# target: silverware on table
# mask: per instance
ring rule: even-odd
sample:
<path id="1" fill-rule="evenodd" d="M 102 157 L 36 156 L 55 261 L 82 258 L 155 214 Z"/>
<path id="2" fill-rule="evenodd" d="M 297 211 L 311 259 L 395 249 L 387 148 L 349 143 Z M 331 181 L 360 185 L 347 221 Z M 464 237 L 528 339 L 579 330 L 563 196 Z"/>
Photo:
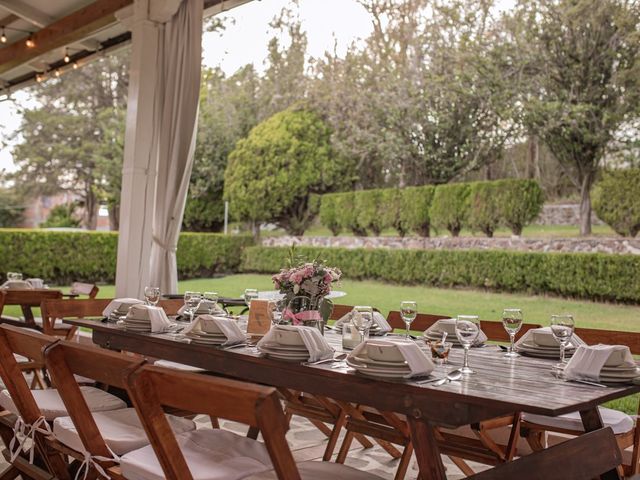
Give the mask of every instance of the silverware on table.
<path id="1" fill-rule="evenodd" d="M 338 362 L 343 360 L 346 359 L 347 355 L 346 353 L 341 353 L 343 354 L 339 354 L 334 357 L 326 359 L 315 361 L 317 362 L 304 362 L 303 365 L 308 366 L 321 365 L 319 364 Z"/>
<path id="2" fill-rule="evenodd" d="M 584 380 L 577 379 L 573 379 L 571 380 L 567 380 L 567 381 L 575 383 L 577 383 L 594 386 L 604 388 L 608 388 L 607 385 L 601 384 L 601 383 Z"/>
<path id="3" fill-rule="evenodd" d="M 453 381 L 457 381 L 461 379 L 463 375 L 461 370 L 459 368 L 448 373 L 446 377 L 439 380 L 433 383 L 433 386 L 440 386 Z"/>

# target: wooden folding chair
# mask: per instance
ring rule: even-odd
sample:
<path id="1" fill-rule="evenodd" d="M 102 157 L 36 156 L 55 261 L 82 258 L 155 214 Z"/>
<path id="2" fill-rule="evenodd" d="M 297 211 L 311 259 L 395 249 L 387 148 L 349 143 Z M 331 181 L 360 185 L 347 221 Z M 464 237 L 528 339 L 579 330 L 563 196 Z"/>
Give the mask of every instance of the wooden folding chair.
<path id="1" fill-rule="evenodd" d="M 411 324 L 411 329 L 417 331 L 423 331 L 435 324 L 438 320 L 450 318 L 450 316 L 438 314 L 418 313 L 415 320 Z M 399 311 L 390 311 L 387 317 L 387 321 L 393 329 L 406 329 L 406 324 L 402 319 Z"/>
<path id="2" fill-rule="evenodd" d="M 469 478 L 473 480 L 503 480 L 507 479 L 530 480 L 590 480 L 600 475 L 614 471 L 621 464 L 622 460 L 613 431 L 609 428 L 604 428 L 575 438 L 545 450 L 537 452 L 489 470 L 476 474 Z M 611 480 L 619 480 L 622 478 L 616 473 L 612 473 L 607 478 Z"/>
<path id="3" fill-rule="evenodd" d="M 68 340 L 72 339 L 77 331 L 77 327 L 60 323 L 65 319 L 77 319 L 91 317 L 101 318 L 103 311 L 110 301 L 109 299 L 55 299 L 53 300 L 44 300 L 41 305 L 41 309 L 43 322 L 42 324 L 44 333 L 54 336 L 62 337 Z"/>
<path id="4" fill-rule="evenodd" d="M 90 299 L 95 299 L 99 291 L 99 287 L 95 284 L 78 282 L 73 282 L 70 289 L 70 293 L 77 295 L 86 295 Z"/>
<path id="5" fill-rule="evenodd" d="M 572 435 L 582 435 L 584 431 L 578 412 L 554 418 L 527 414 L 523 415 L 521 430 L 533 450 L 542 450 L 547 446 L 546 433 L 557 433 L 562 435 L 552 439 L 562 441 L 561 436 Z M 621 412 L 604 407 L 599 407 L 605 427 L 612 427 L 617 443 L 621 451 L 632 448 L 630 459 L 623 458 L 622 468 L 626 475 L 637 475 L 640 471 L 640 427 L 637 419 Z M 574 333 L 587 344 L 596 344 L 627 345 L 633 355 L 640 355 L 640 333 L 634 332 L 576 328 Z M 640 402 L 637 413 L 640 415 Z"/>
<path id="6" fill-rule="evenodd" d="M 345 466 L 326 462 L 306 462 L 296 465 L 285 437 L 287 426 L 278 393 L 274 388 L 220 378 L 200 375 L 153 366 L 144 366 L 130 374 L 127 381 L 133 402 L 146 429 L 158 462 L 167 480 L 191 480 L 193 476 L 189 459 L 196 455 L 188 448 L 188 436 L 193 435 L 207 436 L 210 445 L 219 445 L 221 440 L 239 446 L 233 454 L 249 456 L 265 465 L 265 469 L 251 476 L 252 480 L 274 479 L 297 480 L 312 472 L 316 478 L 335 478 L 359 480 L 380 478 Z M 246 424 L 261 431 L 264 441 L 264 446 L 255 441 L 220 430 L 199 431 L 179 437 L 174 434 L 163 414 L 162 406 L 194 411 Z M 155 469 L 157 465 L 150 465 L 149 446 L 125 456 L 121 459 L 122 473 L 126 476 L 128 468 L 140 468 L 141 459 L 146 459 L 148 469 Z M 210 470 L 217 467 L 212 455 L 201 455 L 199 461 L 209 463 L 198 467 Z"/>
<path id="7" fill-rule="evenodd" d="M 41 289 L 23 290 L 14 290 L 9 289 L 0 291 L 0 323 L 35 329 L 41 331 L 42 327 L 37 324 L 33 315 L 32 308 L 39 307 L 44 300 L 51 299 L 58 299 L 62 298 L 62 292 L 58 290 Z M 4 307 L 9 305 L 20 306 L 23 312 L 24 320 L 14 319 L 2 317 Z"/>
<path id="8" fill-rule="evenodd" d="M 54 421 L 53 431 L 58 443 L 58 448 L 73 457 L 77 451 L 88 452 L 80 458 L 83 462 L 80 468 L 89 472 L 93 469 L 101 468 L 105 470 L 117 464 L 118 456 L 148 445 L 148 440 L 133 408 L 124 408 L 102 412 L 91 412 L 79 386 L 74 380 L 74 375 L 90 378 L 98 382 L 123 391 L 127 389 L 124 379 L 129 371 L 132 371 L 144 364 L 146 360 L 88 346 L 64 341 L 51 346 L 45 350 L 46 365 L 62 399 L 69 413 L 69 418 L 59 418 Z M 195 425 L 192 421 L 170 416 L 173 429 L 181 433 L 195 429 Z"/>

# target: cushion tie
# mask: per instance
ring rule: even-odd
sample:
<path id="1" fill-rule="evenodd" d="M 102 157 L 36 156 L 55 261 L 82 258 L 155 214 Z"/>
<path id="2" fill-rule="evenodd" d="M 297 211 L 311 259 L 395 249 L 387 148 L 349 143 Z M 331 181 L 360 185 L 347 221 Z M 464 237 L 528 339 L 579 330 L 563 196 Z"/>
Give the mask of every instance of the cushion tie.
<path id="1" fill-rule="evenodd" d="M 39 417 L 33 424 L 28 424 L 23 420 L 21 416 L 18 416 L 13 429 L 13 437 L 8 448 L 11 454 L 10 461 L 12 464 L 22 452 L 26 452 L 27 444 L 27 440 L 31 440 L 31 448 L 29 454 L 29 463 L 33 465 L 34 459 L 35 449 L 34 445 L 36 432 L 45 435 L 52 435 L 53 433 L 44 416 Z"/>
<path id="2" fill-rule="evenodd" d="M 107 446 L 106 446 L 112 457 L 107 457 L 95 455 L 91 455 L 88 451 L 84 451 L 84 458 L 76 473 L 74 480 L 80 480 L 78 479 L 86 480 L 92 467 L 96 470 L 97 474 L 107 480 L 111 478 L 106 472 L 104 468 L 97 462 L 99 461 L 106 462 L 111 461 L 116 463 L 120 463 L 120 458 Z M 82 477 L 79 476 L 83 473 Z"/>

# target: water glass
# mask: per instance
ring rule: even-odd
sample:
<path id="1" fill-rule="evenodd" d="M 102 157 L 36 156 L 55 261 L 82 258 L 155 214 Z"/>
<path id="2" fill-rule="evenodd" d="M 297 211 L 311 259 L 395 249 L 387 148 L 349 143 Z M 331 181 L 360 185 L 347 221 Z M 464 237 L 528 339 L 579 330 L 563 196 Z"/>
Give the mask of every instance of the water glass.
<path id="1" fill-rule="evenodd" d="M 269 311 L 271 312 L 271 319 L 273 326 L 278 325 L 282 323 L 283 315 L 286 305 L 286 301 L 284 298 L 279 300 L 270 300 L 268 304 Z"/>
<path id="2" fill-rule="evenodd" d="M 575 327 L 574 319 L 572 315 L 564 314 L 566 315 L 552 315 L 550 325 L 552 334 L 555 339 L 560 345 L 560 361 L 556 366 L 556 368 L 562 368 L 566 365 L 565 354 L 566 345 L 569 343 L 573 335 Z"/>
<path id="3" fill-rule="evenodd" d="M 354 325 L 360 333 L 362 338 L 364 338 L 365 333 L 369 330 L 373 323 L 373 307 L 369 306 L 355 306 L 353 310 L 351 320 Z"/>
<path id="4" fill-rule="evenodd" d="M 189 316 L 191 322 L 193 322 L 195 313 L 200 305 L 202 300 L 202 296 L 200 292 L 186 291 L 184 295 L 184 299 L 185 309 Z"/>
<path id="5" fill-rule="evenodd" d="M 464 358 L 463 367 L 459 370 L 464 374 L 471 374 L 476 373 L 469 367 L 468 360 L 468 355 L 470 347 L 476 342 L 481 330 L 478 316 L 472 315 L 459 315 L 456 320 L 455 329 L 456 336 L 464 349 Z"/>
<path id="6" fill-rule="evenodd" d="M 523 321 L 523 314 L 521 309 L 508 308 L 503 310 L 502 319 L 503 325 L 510 338 L 510 344 L 509 351 L 505 355 L 506 357 L 513 358 L 520 356 L 514 349 L 514 343 L 516 334 L 520 331 Z"/>
<path id="7" fill-rule="evenodd" d="M 430 341 L 426 343 L 428 343 L 434 363 L 438 365 L 443 365 L 448 363 L 448 358 L 450 351 L 452 347 L 452 343 L 448 342 L 436 341 Z"/>
<path id="8" fill-rule="evenodd" d="M 19 272 L 8 272 L 7 275 L 7 279 L 10 281 L 21 281 L 23 278 L 23 274 Z"/>
<path id="9" fill-rule="evenodd" d="M 147 305 L 156 306 L 160 300 L 160 296 L 161 292 L 159 287 L 147 286 L 144 289 L 144 295 Z"/>
<path id="10" fill-rule="evenodd" d="M 410 340 L 410 326 L 417 316 L 417 303 L 414 301 L 401 301 L 400 312 L 401 317 L 405 323 L 406 327 L 406 339 Z"/>
<path id="11" fill-rule="evenodd" d="M 258 290 L 256 289 L 245 289 L 243 297 L 246 304 L 250 309 L 251 301 L 257 299 L 258 299 L 259 295 L 258 294 Z"/>
<path id="12" fill-rule="evenodd" d="M 216 312 L 216 307 L 218 302 L 219 296 L 217 292 L 203 292 L 203 302 L 204 306 L 206 306 L 208 314 L 212 314 Z"/>

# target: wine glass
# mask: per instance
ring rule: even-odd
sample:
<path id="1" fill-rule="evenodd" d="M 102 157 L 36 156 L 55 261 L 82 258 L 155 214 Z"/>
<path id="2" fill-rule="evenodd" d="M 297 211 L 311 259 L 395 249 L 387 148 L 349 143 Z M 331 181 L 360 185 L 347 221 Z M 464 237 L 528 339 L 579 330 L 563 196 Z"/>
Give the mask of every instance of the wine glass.
<path id="1" fill-rule="evenodd" d="M 520 331 L 523 321 L 523 314 L 521 309 L 508 308 L 503 310 L 502 321 L 504 327 L 510 338 L 510 344 L 509 351 L 504 355 L 507 357 L 514 358 L 520 356 L 514 349 L 514 343 L 516 334 Z"/>
<path id="2" fill-rule="evenodd" d="M 146 286 L 144 289 L 144 295 L 147 305 L 156 306 L 160 299 L 160 287 Z"/>
<path id="3" fill-rule="evenodd" d="M 456 320 L 455 327 L 456 336 L 464 349 L 464 358 L 463 367 L 459 370 L 464 374 L 471 374 L 476 373 L 469 367 L 468 360 L 468 355 L 470 347 L 475 343 L 481 331 L 479 321 L 479 317 L 474 315 L 459 315 Z"/>
<path id="4" fill-rule="evenodd" d="M 574 319 L 572 315 L 565 314 L 563 315 L 552 315 L 550 325 L 552 334 L 555 339 L 560 345 L 560 361 L 556 366 L 556 368 L 562 369 L 566 366 L 565 353 L 566 345 L 569 343 L 573 335 L 575 327 Z"/>
<path id="5" fill-rule="evenodd" d="M 369 330 L 373 323 L 373 307 L 369 306 L 354 306 L 353 313 L 351 319 L 352 323 L 360 333 L 361 341 L 363 341 L 366 339 L 368 330 Z"/>
<path id="6" fill-rule="evenodd" d="M 217 292 L 203 292 L 203 302 L 207 309 L 207 314 L 211 314 L 215 313 L 217 309 L 216 307 L 218 302 L 219 296 Z"/>
<path id="7" fill-rule="evenodd" d="M 257 289 L 245 289 L 243 296 L 245 302 L 249 309 L 251 305 L 251 301 L 258 298 L 259 297 Z"/>
<path id="8" fill-rule="evenodd" d="M 200 305 L 202 300 L 202 296 L 200 292 L 186 291 L 184 297 L 185 310 L 188 314 L 190 318 L 190 322 L 193 322 L 195 313 Z"/>
<path id="9" fill-rule="evenodd" d="M 417 315 L 417 303 L 414 301 L 402 301 L 401 304 L 400 311 L 401 317 L 405 323 L 406 327 L 406 339 L 410 339 L 410 325 L 415 319 Z"/>

